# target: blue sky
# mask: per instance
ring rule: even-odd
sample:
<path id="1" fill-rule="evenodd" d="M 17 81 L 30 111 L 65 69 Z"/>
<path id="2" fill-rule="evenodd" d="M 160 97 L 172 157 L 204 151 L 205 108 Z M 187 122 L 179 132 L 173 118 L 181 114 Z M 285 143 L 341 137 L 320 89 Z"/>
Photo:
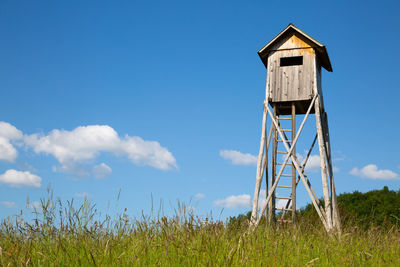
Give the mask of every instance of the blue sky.
<path id="1" fill-rule="evenodd" d="M 291 22 L 327 46 L 334 73 L 322 72 L 325 107 L 328 113 L 334 161 L 337 192 L 367 191 L 388 185 L 390 189 L 399 190 L 400 173 L 399 146 L 399 55 L 396 48 L 400 40 L 400 4 L 396 1 L 310 1 L 304 2 L 254 1 L 4 1 L 0 4 L 0 98 L 0 217 L 4 218 L 26 208 L 26 198 L 32 203 L 46 197 L 49 183 L 56 196 L 64 200 L 76 199 L 81 202 L 85 195 L 104 213 L 114 211 L 118 192 L 122 189 L 118 207 L 126 207 L 131 216 L 146 212 L 163 201 L 165 214 L 171 214 L 178 200 L 194 207 L 197 214 L 203 216 L 212 213 L 215 218 L 230 216 L 249 210 L 247 204 L 254 191 L 256 168 L 253 155 L 257 155 L 260 136 L 266 72 L 256 52 Z M 304 145 L 299 144 L 297 151 L 303 155 L 312 139 L 314 130 L 311 123 L 303 134 Z M 314 187 L 320 189 L 318 169 L 310 167 L 309 174 Z M 310 201 L 302 185 L 298 194 L 298 206 L 303 206 Z"/>

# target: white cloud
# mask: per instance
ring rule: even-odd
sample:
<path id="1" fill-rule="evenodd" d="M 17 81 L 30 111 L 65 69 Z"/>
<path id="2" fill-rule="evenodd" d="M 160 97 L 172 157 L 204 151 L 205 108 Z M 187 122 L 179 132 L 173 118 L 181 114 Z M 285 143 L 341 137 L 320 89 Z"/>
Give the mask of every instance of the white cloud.
<path id="1" fill-rule="evenodd" d="M 18 153 L 14 146 L 9 142 L 11 141 L 0 136 L 0 159 L 6 161 L 10 162 L 14 162 L 18 155 Z"/>
<path id="2" fill-rule="evenodd" d="M 214 205 L 220 207 L 231 209 L 241 208 L 243 207 L 247 207 L 247 208 L 251 207 L 251 199 L 250 195 L 246 194 L 241 194 L 243 195 L 233 195 L 221 200 L 218 200 L 214 201 Z"/>
<path id="3" fill-rule="evenodd" d="M 0 121 L 0 160 L 2 160 L 10 162 L 14 162 L 18 155 L 18 153 L 14 146 L 11 143 L 11 141 L 16 140 L 18 140 L 22 138 L 22 132 L 12 125 L 6 122 Z"/>
<path id="4" fill-rule="evenodd" d="M 194 196 L 196 200 L 199 200 L 205 198 L 205 194 L 199 193 L 198 193 Z"/>
<path id="5" fill-rule="evenodd" d="M 17 140 L 22 138 L 22 132 L 12 125 L 6 122 L 0 121 L 0 136 L 7 139 L 12 140 Z"/>
<path id="6" fill-rule="evenodd" d="M 92 171 L 95 178 L 99 179 L 107 177 L 108 175 L 112 173 L 112 169 L 107 165 L 105 163 L 101 163 L 101 164 L 94 166 Z"/>
<path id="7" fill-rule="evenodd" d="M 247 153 L 242 153 L 238 151 L 232 150 L 222 150 L 219 152 L 220 156 L 226 160 L 230 160 L 233 165 L 253 165 L 257 164 L 257 157 L 251 154 Z"/>
<path id="8" fill-rule="evenodd" d="M 245 207 L 250 208 L 252 207 L 252 203 L 250 195 L 246 194 L 241 194 L 243 195 L 233 195 L 221 200 L 218 200 L 214 201 L 214 205 L 220 207 L 232 209 L 241 208 Z M 260 191 L 258 203 L 258 208 L 261 209 L 266 202 L 266 191 L 265 189 L 261 189 Z M 283 208 L 285 207 L 288 200 L 280 199 L 276 202 L 276 208 Z"/>
<path id="9" fill-rule="evenodd" d="M 353 168 L 350 172 L 350 174 L 357 176 L 364 177 L 372 179 L 381 179 L 385 180 L 398 179 L 399 175 L 396 173 L 390 170 L 379 170 L 376 164 L 369 164 L 362 168 L 363 169 Z"/>
<path id="10" fill-rule="evenodd" d="M 89 196 L 90 195 L 86 192 L 81 192 L 83 193 L 77 193 L 73 196 L 80 198 L 88 198 Z"/>
<path id="11" fill-rule="evenodd" d="M 26 208 L 34 210 L 41 210 L 42 206 L 40 202 L 39 201 L 35 201 L 31 203 L 28 203 L 26 206 Z"/>
<path id="12" fill-rule="evenodd" d="M 305 169 L 307 171 L 314 172 L 320 170 L 320 156 L 318 155 L 310 155 L 307 162 Z M 300 154 L 296 154 L 296 155 L 300 162 L 302 164 L 305 158 L 306 157 Z"/>
<path id="13" fill-rule="evenodd" d="M 54 156 L 64 168 L 68 172 L 76 163 L 86 163 L 96 158 L 102 152 L 108 152 L 118 156 L 127 156 L 134 164 L 146 165 L 163 170 L 167 170 L 177 168 L 176 160 L 172 154 L 165 148 L 155 141 L 146 141 L 139 137 L 132 137 L 127 135 L 121 139 L 115 130 L 109 126 L 105 125 L 91 125 L 87 126 L 80 126 L 71 131 L 54 129 L 47 135 L 33 134 L 25 137 L 24 140 L 27 145 L 33 148 L 36 153 L 44 153 Z"/>
<path id="14" fill-rule="evenodd" d="M 15 202 L 5 201 L 1 201 L 0 204 L 6 207 L 7 208 L 17 208 L 17 204 Z"/>
<path id="15" fill-rule="evenodd" d="M 310 155 L 310 157 L 308 159 L 305 170 L 311 172 L 315 172 L 320 171 L 320 156 L 316 154 L 314 155 Z M 305 158 L 305 156 L 300 154 L 297 154 L 297 156 L 301 164 L 302 164 Z M 333 172 L 338 172 L 339 170 L 339 168 L 335 166 L 333 166 L 332 169 Z M 338 161 L 342 160 L 343 159 L 339 159 Z M 334 160 L 335 162 L 335 159 Z"/>
<path id="16" fill-rule="evenodd" d="M 288 200 L 283 199 L 279 199 L 277 203 L 276 201 L 276 208 L 280 209 L 285 208 L 288 201 Z"/>
<path id="17" fill-rule="evenodd" d="M 32 174 L 28 171 L 23 172 L 12 169 L 10 169 L 5 172 L 5 173 L 0 175 L 0 183 L 4 183 L 9 185 L 12 187 L 19 187 L 23 186 L 32 187 L 38 188 L 41 187 L 41 180 L 42 180 L 39 176 Z"/>
<path id="18" fill-rule="evenodd" d="M 310 156 L 306 165 L 305 170 L 308 171 L 312 172 L 319 171 L 320 169 L 320 156 L 318 155 L 310 155 Z"/>

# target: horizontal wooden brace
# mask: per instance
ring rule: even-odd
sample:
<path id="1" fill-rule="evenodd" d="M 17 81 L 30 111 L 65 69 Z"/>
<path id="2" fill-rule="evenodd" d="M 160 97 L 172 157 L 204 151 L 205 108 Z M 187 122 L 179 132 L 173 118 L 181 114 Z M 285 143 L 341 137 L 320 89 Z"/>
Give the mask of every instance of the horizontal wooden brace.
<path id="1" fill-rule="evenodd" d="M 276 196 L 277 199 L 284 199 L 288 200 L 292 198 L 288 197 L 280 197 Z"/>

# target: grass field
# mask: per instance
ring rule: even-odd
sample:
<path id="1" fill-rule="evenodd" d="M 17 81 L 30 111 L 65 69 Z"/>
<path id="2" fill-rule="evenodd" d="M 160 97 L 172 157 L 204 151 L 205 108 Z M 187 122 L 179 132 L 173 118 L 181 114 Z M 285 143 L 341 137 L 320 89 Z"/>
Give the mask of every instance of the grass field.
<path id="1" fill-rule="evenodd" d="M 95 220 L 97 210 L 88 200 L 76 210 L 74 204 L 69 202 L 65 206 L 59 201 L 42 201 L 42 210 L 36 213 L 36 218 L 28 224 L 19 216 L 2 221 L 0 232 L 0 261 L 2 266 L 22 266 L 26 265 L 41 266 L 128 266 L 132 265 L 147 266 L 269 266 L 400 266 L 400 233 L 398 227 L 386 228 L 371 227 L 365 231 L 358 229 L 356 225 L 347 224 L 341 236 L 328 236 L 321 225 L 301 222 L 296 226 L 281 226 L 274 229 L 262 225 L 253 232 L 248 232 L 246 223 L 238 224 L 230 224 L 217 221 L 207 221 L 201 220 L 180 205 L 178 215 L 170 218 L 157 216 L 151 217 L 143 216 L 139 219 L 132 219 L 123 213 L 112 218 L 107 217 L 103 220 Z"/>

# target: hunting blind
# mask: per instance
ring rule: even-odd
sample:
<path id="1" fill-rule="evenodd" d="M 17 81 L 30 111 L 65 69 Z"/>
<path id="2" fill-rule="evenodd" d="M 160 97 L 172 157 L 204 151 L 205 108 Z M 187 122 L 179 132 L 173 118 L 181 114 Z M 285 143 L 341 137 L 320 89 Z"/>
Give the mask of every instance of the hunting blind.
<path id="1" fill-rule="evenodd" d="M 335 230 L 340 232 L 340 225 L 333 174 L 329 133 L 327 117 L 323 103 L 321 83 L 321 67 L 332 73 L 332 68 L 326 47 L 290 23 L 286 28 L 262 48 L 258 53 L 267 70 L 266 91 L 262 124 L 262 132 L 258 160 L 256 181 L 251 220 L 253 226 L 258 225 L 265 211 L 269 222 L 296 223 L 296 189 L 301 179 L 318 214 L 324 226 L 328 232 Z M 307 162 L 318 139 L 324 206 L 322 206 L 305 172 Z M 304 161 L 300 162 L 296 154 L 296 146 L 305 123 L 311 114 L 315 114 L 316 133 Z M 259 211 L 259 195 L 264 172 L 266 187 L 266 200 Z M 304 114 L 300 127 L 296 133 L 296 115 Z M 267 116 L 272 122 L 267 135 Z M 284 206 L 277 206 L 278 202 L 285 202 Z M 270 147 L 272 138 L 272 149 Z"/>

